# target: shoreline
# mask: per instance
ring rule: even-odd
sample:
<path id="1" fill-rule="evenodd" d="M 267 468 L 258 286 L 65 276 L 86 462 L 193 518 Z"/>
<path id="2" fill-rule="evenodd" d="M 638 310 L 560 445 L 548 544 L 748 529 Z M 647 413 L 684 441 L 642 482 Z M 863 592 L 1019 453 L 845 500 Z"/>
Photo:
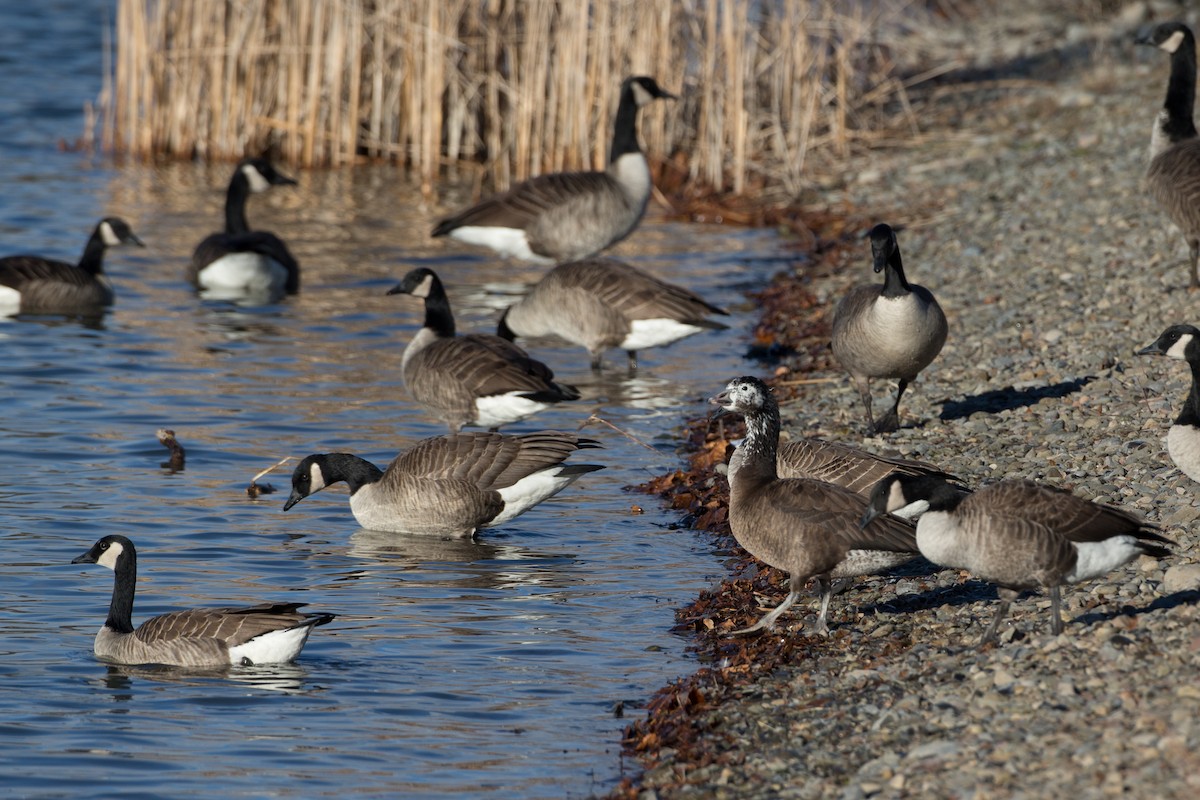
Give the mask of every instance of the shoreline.
<path id="1" fill-rule="evenodd" d="M 1200 758 L 1200 636 L 1200 567 L 1195 564 L 1196 487 L 1167 458 L 1161 440 L 1188 389 L 1187 369 L 1164 360 L 1134 359 L 1130 354 L 1172 323 L 1196 320 L 1182 281 L 1183 242 L 1139 188 L 1149 130 L 1165 89 L 1167 63 L 1161 53 L 1127 44 L 1136 15 L 1128 8 L 1112 19 L 1086 21 L 1023 9 L 1006 22 L 1011 40 L 1033 49 L 1049 38 L 1058 47 L 1013 59 L 975 90 L 945 88 L 942 126 L 904 146 L 865 154 L 845 185 L 827 191 L 821 208 L 846 210 L 850 223 L 811 235 L 820 252 L 806 271 L 775 279 L 762 301 L 781 300 L 789 311 L 760 325 L 750 346 L 756 354 L 788 351 L 774 377 L 788 433 L 819 436 L 935 463 L 975 484 L 1000 477 L 1030 477 L 1145 514 L 1178 543 L 1172 559 L 1144 559 L 1066 595 L 1067 633 L 1054 638 L 1046 626 L 1047 597 L 1026 597 L 1015 603 L 999 646 L 980 653 L 972 646 L 994 608 L 995 589 L 956 571 L 862 580 L 834 599 L 828 639 L 806 634 L 813 604 L 802 600 L 773 633 L 737 641 L 720 635 L 756 616 L 756 594 L 772 606 L 783 592 L 779 572 L 731 556 L 731 577 L 677 613 L 677 626 L 692 629 L 700 668 L 654 694 L 644 717 L 629 726 L 623 745 L 644 771 L 615 788 L 612 797 L 792 797 L 1195 796 Z M 825 316 L 848 285 L 871 280 L 868 245 L 844 230 L 867 230 L 869 213 L 896 226 L 910 279 L 934 289 L 952 322 L 947 348 L 904 398 L 901 431 L 888 437 L 863 437 L 856 393 L 828 354 Z M 723 481 L 714 478 L 726 442 L 701 419 L 688 423 L 688 466 L 647 486 L 686 512 L 690 524 L 716 533 L 719 550 L 737 550 L 728 536 Z M 1063 67 L 1054 81 L 1023 74 L 1049 62 Z M 876 403 L 895 388 L 876 382 Z"/>

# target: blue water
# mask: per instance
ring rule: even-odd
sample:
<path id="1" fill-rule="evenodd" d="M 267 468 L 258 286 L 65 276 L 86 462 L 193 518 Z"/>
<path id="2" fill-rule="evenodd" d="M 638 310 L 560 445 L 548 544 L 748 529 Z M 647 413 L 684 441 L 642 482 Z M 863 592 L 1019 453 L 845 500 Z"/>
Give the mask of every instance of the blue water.
<path id="1" fill-rule="evenodd" d="M 284 457 L 347 449 L 384 464 L 408 443 L 443 430 L 408 403 L 399 375 L 400 353 L 422 319 L 417 301 L 384 293 L 415 264 L 432 265 L 446 281 L 462 330 L 491 330 L 499 307 L 541 270 L 508 265 L 425 236 L 437 212 L 398 171 L 385 167 L 295 174 L 300 185 L 251 200 L 250 221 L 286 237 L 304 268 L 303 293 L 274 307 L 243 309 L 198 301 L 181 277 L 192 247 L 219 224 L 229 165 L 115 166 L 101 157 L 59 148 L 83 133 L 83 106 L 101 90 L 101 31 L 110 2 L 75 1 L 0 7 L 0 181 L 0 254 L 34 252 L 74 260 L 100 216 L 124 216 L 149 247 L 114 249 L 106 261 L 118 302 L 97 325 L 56 319 L 0 321 L 0 547 L 0 794 L 35 797 L 234 797 L 409 796 L 582 797 L 606 791 L 622 772 L 616 702 L 632 707 L 665 682 L 694 669 L 670 628 L 673 612 L 720 571 L 707 542 L 671 528 L 676 515 L 622 488 L 676 467 L 677 425 L 730 377 L 751 369 L 740 357 L 750 316 L 742 294 L 779 266 L 778 244 L 770 234 L 648 221 L 616 254 L 738 310 L 727 333 L 696 336 L 667 350 L 645 352 L 636 380 L 617 370 L 595 377 L 582 351 L 550 342 L 529 345 L 585 397 L 512 429 L 578 429 L 594 413 L 639 441 L 598 423 L 585 427 L 606 449 L 580 454 L 609 465 L 506 527 L 484 531 L 476 542 L 450 542 L 359 530 L 338 487 L 282 512 L 289 467 L 262 478 L 282 491 L 251 501 L 244 492 L 253 475 Z M 340 616 L 315 632 L 296 665 L 209 673 L 105 666 L 90 651 L 111 594 L 111 572 L 69 562 L 108 532 L 131 536 L 141 553 L 135 620 L 176 608 L 276 599 L 306 602 Z M 185 471 L 170 474 L 154 432 L 174 428 L 188 455 Z"/>

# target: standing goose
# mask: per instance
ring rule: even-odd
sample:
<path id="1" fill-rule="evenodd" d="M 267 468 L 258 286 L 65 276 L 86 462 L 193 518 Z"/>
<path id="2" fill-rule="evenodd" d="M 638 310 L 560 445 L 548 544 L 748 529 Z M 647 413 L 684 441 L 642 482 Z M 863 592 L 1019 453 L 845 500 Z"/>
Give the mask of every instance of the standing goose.
<path id="1" fill-rule="evenodd" d="M 662 89 L 653 78 L 636 76 L 622 82 L 608 166 L 605 171 L 554 173 L 538 176 L 438 222 L 431 233 L 435 237 L 448 236 L 462 242 L 488 247 L 500 254 L 546 265 L 589 257 L 626 237 L 636 226 L 645 212 L 652 188 L 648 163 L 637 142 L 637 110 L 655 99 L 676 97 Z"/>
<path id="2" fill-rule="evenodd" d="M 1190 325 L 1173 325 L 1165 330 L 1153 343 L 1137 351 L 1138 355 L 1156 354 L 1185 361 L 1189 364 L 1192 374 L 1191 388 L 1182 408 L 1168 432 L 1167 441 L 1168 452 L 1175 465 L 1191 479 L 1200 482 L 1200 330 Z"/>
<path id="3" fill-rule="evenodd" d="M 0 258 L 0 314 L 73 314 L 95 312 L 112 304 L 114 297 L 113 289 L 103 271 L 103 259 L 106 248 L 126 244 L 144 245 L 124 220 L 108 216 L 100 221 L 89 238 L 78 264 L 32 255 L 18 255 Z"/>
<path id="4" fill-rule="evenodd" d="M 493 429 L 530 416 L 558 402 L 578 399 L 581 394 L 572 386 L 553 382 L 553 372 L 543 363 L 531 358 L 515 344 L 491 334 L 456 335 L 454 319 L 442 283 L 436 274 L 427 268 L 411 270 L 388 294 L 407 294 L 424 299 L 425 323 L 405 349 L 402 359 L 403 380 L 414 400 L 448 425 L 452 433 L 467 424 Z"/>
<path id="5" fill-rule="evenodd" d="M 838 303 L 833 324 L 832 348 L 835 355 L 854 380 L 865 408 L 869 434 L 894 431 L 899 425 L 898 411 L 900 400 L 908 385 L 939 353 L 948 334 L 945 314 L 930 291 L 906 280 L 894 230 L 886 224 L 877 224 L 869 233 L 876 273 L 885 272 L 883 286 L 869 285 L 855 287 Z M 871 378 L 899 379 L 898 391 L 892 409 L 877 425 L 873 419 L 870 386 Z"/>
<path id="6" fill-rule="evenodd" d="M 478 529 L 507 522 L 557 493 L 584 474 L 604 468 L 600 465 L 562 463 L 576 450 L 600 447 L 598 442 L 571 434 L 549 431 L 515 436 L 482 432 L 460 433 L 425 439 L 395 458 L 385 471 L 357 456 L 345 453 L 313 454 L 303 459 L 293 472 L 291 494 L 283 508 L 285 512 L 306 496 L 343 480 L 349 485 L 351 510 L 361 526 L 373 530 L 452 537 L 472 537 Z"/>
<path id="7" fill-rule="evenodd" d="M 1152 134 L 1146 180 L 1150 194 L 1184 236 L 1190 251 L 1189 276 L 1189 292 L 1200 288 L 1200 158 L 1200 144 L 1193 118 L 1196 83 L 1196 53 L 1193 32 L 1186 26 L 1176 21 L 1157 25 L 1137 38 L 1137 43 L 1155 46 L 1171 55 L 1171 64 L 1166 96 L 1163 106 L 1156 118 Z"/>
<path id="8" fill-rule="evenodd" d="M 923 556 L 936 564 L 967 571 L 999 586 L 1000 605 L 980 644 L 993 640 L 1011 602 L 1024 590 L 1049 589 L 1052 610 L 1051 623 L 1054 634 L 1062 633 L 1059 586 L 1097 578 L 1143 554 L 1162 558 L 1171 553 L 1158 543 L 1171 544 L 1152 525 L 1131 512 L 1085 500 L 1066 491 L 1022 480 L 1001 481 L 966 495 L 936 476 L 894 476 L 886 478 L 876 486 L 862 524 L 867 524 L 888 511 L 922 499 L 930 505 L 917 523 L 917 543 Z"/>
<path id="9" fill-rule="evenodd" d="M 790 591 L 785 601 L 750 627 L 734 633 L 745 633 L 773 626 L 776 619 L 799 598 L 801 587 L 810 578 L 815 578 L 822 599 L 816 628 L 819 633 L 827 630 L 827 613 L 832 591 L 831 579 L 871 574 L 903 564 L 916 556 L 917 548 L 912 524 L 893 516 L 883 516 L 865 529 L 859 525 L 868 504 L 861 496 L 845 488 L 821 481 L 801 478 L 783 479 L 777 475 L 777 453 L 780 424 L 779 407 L 766 384 L 754 377 L 735 378 L 709 402 L 745 416 L 747 433 L 741 448 L 742 458 L 731 483 L 729 519 L 732 532 L 740 545 L 757 558 L 790 574 Z"/>
<path id="10" fill-rule="evenodd" d="M 499 322 L 497 334 L 510 341 L 517 336 L 528 337 L 554 335 L 588 349 L 593 370 L 600 370 L 603 351 L 617 346 L 627 351 L 630 371 L 637 370 L 637 350 L 665 345 L 705 330 L 724 330 L 726 325 L 707 319 L 711 315 L 728 315 L 727 311 L 710 304 L 686 289 L 660 280 L 630 265 L 609 258 L 596 258 L 562 264 L 553 268 L 519 301 L 507 309 Z"/>
<path id="11" fill-rule="evenodd" d="M 136 630 L 131 623 L 137 571 L 137 558 L 133 543 L 123 535 L 109 535 L 100 539 L 85 553 L 73 559 L 72 564 L 95 563 L 115 571 L 115 582 L 108 617 L 94 640 L 94 654 L 105 660 L 127 665 L 162 664 L 189 667 L 209 667 L 292 662 L 300 653 L 313 627 L 330 622 L 336 615 L 299 613 L 302 603 L 265 603 L 257 606 L 197 609 L 169 613 L 147 619 Z"/>
<path id="12" fill-rule="evenodd" d="M 277 299 L 285 293 L 292 294 L 299 290 L 299 265 L 282 240 L 271 232 L 251 230 L 246 220 L 245 205 L 250 194 L 263 192 L 274 186 L 295 185 L 296 181 L 281 174 L 265 158 L 250 158 L 242 160 L 236 167 L 228 187 L 225 208 L 225 231 L 210 234 L 196 247 L 188 272 L 189 280 L 209 297 L 224 298 L 250 296 Z"/>

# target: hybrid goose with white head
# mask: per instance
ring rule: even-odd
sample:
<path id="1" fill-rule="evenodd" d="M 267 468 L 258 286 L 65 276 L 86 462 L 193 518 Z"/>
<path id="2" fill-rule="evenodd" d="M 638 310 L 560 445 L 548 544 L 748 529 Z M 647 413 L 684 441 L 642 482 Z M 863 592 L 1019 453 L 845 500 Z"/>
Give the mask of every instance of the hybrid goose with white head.
<path id="1" fill-rule="evenodd" d="M 982 638 L 981 646 L 995 639 L 1000 623 L 1013 601 L 1025 590 L 1048 590 L 1051 598 L 1051 626 L 1056 635 L 1062 632 L 1060 586 L 1098 578 L 1142 555 L 1167 557 L 1170 541 L 1157 533 L 1157 527 L 1132 513 L 1110 506 L 1090 502 L 1063 490 L 1023 480 L 1004 480 L 966 494 L 937 476 L 892 475 L 877 484 L 861 523 L 868 526 L 891 510 L 922 500 L 929 506 L 917 522 L 916 542 L 924 558 L 943 567 L 962 569 L 997 585 L 1000 601 L 996 615 Z"/>
<path id="2" fill-rule="evenodd" d="M 1164 330 L 1154 342 L 1137 351 L 1136 355 L 1161 355 L 1188 363 L 1192 376 L 1191 386 L 1187 397 L 1167 436 L 1167 452 L 1177 467 L 1192 480 L 1200 482 L 1200 329 L 1190 325 L 1173 325 Z"/>
<path id="3" fill-rule="evenodd" d="M 911 561 L 918 554 L 913 527 L 907 521 L 886 514 L 865 528 L 859 524 L 868 504 L 861 495 L 834 484 L 803 478 L 780 479 L 776 470 L 780 419 L 778 405 L 769 388 L 759 379 L 748 376 L 735 379 L 710 401 L 724 410 L 744 415 L 748 432 L 739 450 L 742 456 L 736 471 L 731 471 L 729 517 L 731 529 L 739 544 L 755 557 L 790 574 L 790 592 L 783 602 L 753 625 L 734 633 L 745 633 L 770 627 L 798 598 L 806 580 L 814 577 L 822 600 L 815 630 L 825 632 L 833 579 L 873 574 Z"/>
<path id="4" fill-rule="evenodd" d="M 554 173 L 538 176 L 438 222 L 431 234 L 435 237 L 447 236 L 466 243 L 488 247 L 501 255 L 547 265 L 586 258 L 622 240 L 631 233 L 645 213 L 652 187 L 648 163 L 638 143 L 637 118 L 639 109 L 656 99 L 675 98 L 650 77 L 634 76 L 622 82 L 608 165 L 604 171 Z"/>
<path id="5" fill-rule="evenodd" d="M 355 455 L 345 453 L 313 454 L 303 459 L 293 472 L 291 494 L 282 510 L 286 511 L 307 496 L 343 480 L 349 486 L 351 511 L 361 526 L 373 530 L 448 537 L 470 537 L 483 528 L 506 523 L 557 493 L 583 475 L 604 468 L 595 464 L 565 464 L 565 460 L 577 450 L 600 447 L 599 442 L 566 433 L 547 431 L 516 436 L 481 432 L 460 433 L 424 439 L 395 458 L 385 471 Z"/>
<path id="6" fill-rule="evenodd" d="M 107 248 L 127 244 L 144 246 L 125 221 L 115 217 L 106 217 L 97 224 L 86 244 L 78 264 L 34 255 L 17 255 L 0 258 L 0 315 L 31 314 L 55 314 L 70 315 L 98 313 L 114 302 L 113 288 L 103 270 L 103 258 Z"/>
<path id="7" fill-rule="evenodd" d="M 133 543 L 125 536 L 109 535 L 98 540 L 87 552 L 73 559 L 72 564 L 93 563 L 114 570 L 115 581 L 108 617 L 95 638 L 94 653 L 103 660 L 127 665 L 158 664 L 198 668 L 291 662 L 298 656 L 314 627 L 330 622 L 335 615 L 327 613 L 301 613 L 302 603 L 268 603 L 245 607 L 206 608 L 174 612 L 149 618 L 135 629 L 131 623 L 137 575 L 137 556 Z"/>
<path id="8" fill-rule="evenodd" d="M 581 394 L 572 386 L 555 382 L 552 370 L 511 342 L 491 334 L 457 335 L 452 311 L 442 283 L 436 274 L 426 267 L 411 270 L 388 294 L 407 294 L 424 300 L 425 323 L 407 346 L 402 357 L 402 372 L 405 385 L 416 402 L 448 425 L 451 432 L 457 432 L 466 424 L 494 430 L 503 425 L 524 419 L 559 402 L 578 399 Z"/>
<path id="9" fill-rule="evenodd" d="M 869 434 L 895 431 L 899 425 L 899 403 L 908 385 L 939 354 L 947 335 L 947 320 L 940 306 L 928 288 L 907 282 L 896 236 L 890 225 L 878 224 L 869 232 L 875 273 L 884 272 L 884 284 L 857 286 L 841 299 L 835 313 L 831 343 L 834 354 L 855 382 L 865 409 Z M 870 381 L 874 378 L 899 379 L 896 401 L 886 416 L 876 424 L 873 417 Z"/>
<path id="10" fill-rule="evenodd" d="M 235 169 L 228 186 L 225 207 L 225 230 L 207 236 L 196 248 L 188 272 L 188 278 L 206 297 L 214 299 L 248 299 L 265 302 L 277 300 L 285 294 L 293 294 L 299 291 L 300 275 L 298 262 L 281 239 L 271 232 L 251 230 L 246 219 L 245 208 L 249 194 L 263 192 L 275 186 L 296 185 L 296 181 L 280 174 L 266 158 L 248 158 L 240 162 Z"/>

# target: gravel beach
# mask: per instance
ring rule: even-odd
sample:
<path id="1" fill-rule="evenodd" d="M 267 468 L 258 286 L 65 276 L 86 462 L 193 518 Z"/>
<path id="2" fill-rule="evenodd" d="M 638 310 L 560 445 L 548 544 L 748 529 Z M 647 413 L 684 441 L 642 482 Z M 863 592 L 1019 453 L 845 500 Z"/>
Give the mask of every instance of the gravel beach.
<path id="1" fill-rule="evenodd" d="M 1099 3 L 1087 18 L 1031 10 L 950 26 L 937 36 L 979 74 L 973 83 L 947 82 L 934 91 L 937 114 L 911 142 L 858 158 L 842 184 L 824 190 L 818 206 L 853 209 L 896 227 L 908 278 L 933 290 L 950 320 L 947 346 L 904 396 L 898 433 L 866 438 L 857 394 L 843 371 L 822 365 L 780 391 L 785 433 L 826 438 L 933 463 L 975 485 L 1002 478 L 1030 478 L 1143 514 L 1178 545 L 1170 559 L 1141 558 L 1105 578 L 1064 591 L 1065 633 L 1050 633 L 1048 597 L 1030 595 L 1014 603 L 997 647 L 976 649 L 997 602 L 994 588 L 958 571 L 916 570 L 901 577 L 862 579 L 833 599 L 828 639 L 809 635 L 816 602 L 804 600 L 749 648 L 775 653 L 764 669 L 748 669 L 729 653 L 747 644 L 715 643 L 731 621 L 693 613 L 704 675 L 659 694 L 650 717 L 671 711 L 673 737 L 634 728 L 628 743 L 645 772 L 617 793 L 639 798 L 975 798 L 1118 797 L 1195 798 L 1200 794 L 1200 585 L 1197 485 L 1173 466 L 1165 450 L 1165 435 L 1188 391 L 1191 376 L 1182 362 L 1133 355 L 1172 323 L 1200 324 L 1200 294 L 1188 294 L 1185 242 L 1141 188 L 1150 130 L 1165 93 L 1169 57 L 1133 43 L 1133 30 L 1153 18 L 1199 22 L 1171 4 L 1137 4 L 1116 9 Z M 780 280 L 799 283 L 827 310 L 852 283 L 874 282 L 868 242 L 861 239 L 826 268 L 802 268 Z M 894 383 L 874 383 L 877 410 L 894 395 Z M 782 600 L 781 589 L 759 598 L 765 608 Z M 772 367 L 747 364 L 747 373 L 769 374 Z"/>

